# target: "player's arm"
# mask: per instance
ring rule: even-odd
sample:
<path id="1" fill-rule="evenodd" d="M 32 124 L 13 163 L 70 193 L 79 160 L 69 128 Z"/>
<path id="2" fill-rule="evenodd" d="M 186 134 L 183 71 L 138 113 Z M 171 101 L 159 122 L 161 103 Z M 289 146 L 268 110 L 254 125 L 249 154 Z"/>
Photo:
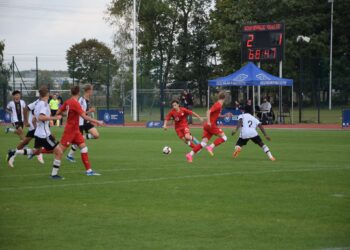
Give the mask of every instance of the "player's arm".
<path id="1" fill-rule="evenodd" d="M 232 130 L 231 134 L 232 136 L 237 132 L 239 131 L 237 130 L 240 130 L 243 124 L 243 123 L 242 119 L 239 119 L 237 124 L 236 129 Z"/>
<path id="2" fill-rule="evenodd" d="M 89 117 L 91 116 L 86 115 L 84 111 L 79 115 L 83 118 L 83 119 L 93 123 L 95 123 L 102 126 L 103 124 L 104 126 L 104 122 L 101 120 L 97 120 L 93 118 Z"/>
<path id="3" fill-rule="evenodd" d="M 168 122 L 171 118 L 171 110 L 167 115 L 164 121 L 163 128 L 165 130 L 167 130 L 167 124 Z"/>
<path id="4" fill-rule="evenodd" d="M 85 112 L 89 114 L 90 113 L 92 113 L 96 111 L 97 110 L 93 107 L 90 108 Z"/>
<path id="5" fill-rule="evenodd" d="M 46 116 L 46 115 L 42 113 L 38 116 L 38 120 L 41 121 L 46 122 L 44 121 L 58 120 L 62 119 L 62 116 L 60 115 L 50 116 Z"/>
<path id="6" fill-rule="evenodd" d="M 12 110 L 10 104 L 8 104 L 5 110 L 7 113 L 11 114 L 12 112 Z"/>
<path id="7" fill-rule="evenodd" d="M 266 139 L 269 141 L 272 139 L 267 135 L 267 134 L 264 128 L 260 122 L 258 126 L 261 131 Z"/>
<path id="8" fill-rule="evenodd" d="M 28 108 L 28 107 L 27 105 L 24 109 L 24 123 L 25 127 L 29 127 L 28 117 L 28 113 L 32 111 Z"/>
<path id="9" fill-rule="evenodd" d="M 198 118 L 201 122 L 203 122 L 203 118 L 199 115 L 196 113 L 192 111 L 191 110 L 192 115 L 193 115 Z"/>
<path id="10" fill-rule="evenodd" d="M 208 126 L 211 126 L 210 118 L 211 114 L 211 110 L 207 110 L 206 114 L 207 122 Z"/>

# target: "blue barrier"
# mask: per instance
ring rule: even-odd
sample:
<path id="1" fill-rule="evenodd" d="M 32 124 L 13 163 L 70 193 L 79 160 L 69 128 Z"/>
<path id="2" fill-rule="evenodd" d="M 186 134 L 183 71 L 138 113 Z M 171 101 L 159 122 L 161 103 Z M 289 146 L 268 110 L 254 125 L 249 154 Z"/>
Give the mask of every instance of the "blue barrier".
<path id="1" fill-rule="evenodd" d="M 343 110 L 342 117 L 342 127 L 345 128 L 350 127 L 350 110 Z"/>
<path id="2" fill-rule="evenodd" d="M 124 111 L 122 110 L 106 110 L 102 109 L 104 110 L 98 110 L 98 118 L 99 120 L 103 120 L 106 123 L 104 124 L 117 125 L 124 125 L 125 120 L 124 119 Z"/>
<path id="3" fill-rule="evenodd" d="M 217 125 L 228 126 L 236 126 L 238 122 L 238 116 L 243 113 L 239 110 L 233 109 L 223 109 L 221 113 L 223 115 L 227 113 L 232 113 L 233 115 L 232 117 L 228 117 L 220 118 L 217 120 Z"/>
<path id="4" fill-rule="evenodd" d="M 6 110 L 0 109 L 0 120 L 5 122 L 6 123 L 11 123 L 11 118 L 10 114 L 5 111 Z"/>
<path id="5" fill-rule="evenodd" d="M 149 128 L 162 128 L 164 123 L 163 121 L 149 121 L 146 123 L 146 127 Z"/>

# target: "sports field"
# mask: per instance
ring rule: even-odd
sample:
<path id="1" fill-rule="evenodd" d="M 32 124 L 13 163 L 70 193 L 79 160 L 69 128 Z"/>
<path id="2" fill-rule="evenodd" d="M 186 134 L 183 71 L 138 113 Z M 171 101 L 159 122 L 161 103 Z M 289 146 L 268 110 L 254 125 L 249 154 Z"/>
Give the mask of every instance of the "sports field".
<path id="1" fill-rule="evenodd" d="M 229 137 L 228 142 L 216 149 L 214 157 L 210 157 L 204 150 L 195 156 L 192 164 L 187 163 L 184 156 L 188 149 L 176 136 L 172 128 L 165 132 L 159 129 L 131 128 L 102 128 L 100 140 L 88 141 L 90 159 L 94 169 L 103 176 L 86 177 L 82 162 L 70 163 L 64 160 L 60 172 L 66 180 L 56 181 L 50 179 L 52 155 L 45 155 L 46 165 L 40 165 L 35 158 L 31 160 L 18 156 L 13 169 L 5 165 L 4 158 L 7 149 L 16 145 L 19 139 L 14 135 L 6 135 L 1 128 L 0 137 L 0 149 L 2 154 L 0 168 L 0 249 L 177 249 L 312 249 L 350 249 L 350 131 L 268 130 L 273 140 L 267 144 L 278 161 L 270 162 L 260 148 L 250 142 L 235 161 L 231 157 L 234 143 L 238 137 Z M 162 148 L 165 144 L 173 148 L 172 155 L 162 155 Z M 201 129 L 192 129 L 193 134 L 200 138 Z M 63 129 L 53 129 L 59 138 Z M 228 136 L 231 130 L 225 129 Z"/>

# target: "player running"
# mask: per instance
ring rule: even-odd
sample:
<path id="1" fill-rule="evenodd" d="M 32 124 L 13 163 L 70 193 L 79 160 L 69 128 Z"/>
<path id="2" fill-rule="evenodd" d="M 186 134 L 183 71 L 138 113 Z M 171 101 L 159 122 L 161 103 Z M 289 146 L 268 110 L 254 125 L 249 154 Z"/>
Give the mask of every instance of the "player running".
<path id="1" fill-rule="evenodd" d="M 164 124 L 163 126 L 164 130 L 167 130 L 167 122 L 172 118 L 175 122 L 175 130 L 179 138 L 192 148 L 194 148 L 195 144 L 199 143 L 197 139 L 195 137 L 191 135 L 189 127 L 187 122 L 187 118 L 189 115 L 193 115 L 197 117 L 203 123 L 203 119 L 196 113 L 192 111 L 185 108 L 179 106 L 179 101 L 175 100 L 174 99 L 171 103 L 172 108 L 165 118 Z"/>
<path id="2" fill-rule="evenodd" d="M 196 145 L 190 153 L 186 154 L 186 158 L 189 163 L 191 163 L 193 159 L 193 155 L 200 151 L 204 146 L 206 149 L 211 156 L 214 156 L 213 149 L 228 140 L 222 129 L 217 126 L 217 119 L 220 117 L 232 116 L 231 112 L 221 116 L 222 107 L 225 100 L 225 92 L 221 91 L 218 95 L 219 100 L 207 111 L 207 121 L 203 127 L 203 135 L 202 140 L 200 144 Z M 219 136 L 211 145 L 207 146 L 206 145 L 213 135 Z"/>
<path id="3" fill-rule="evenodd" d="M 93 93 L 93 87 L 91 84 L 87 84 L 84 88 L 84 96 L 80 97 L 78 101 L 82 108 L 85 112 L 86 115 L 90 115 L 88 114 L 95 112 L 95 108 L 91 107 L 90 104 L 90 99 Z M 88 139 L 98 139 L 99 137 L 99 132 L 91 122 L 86 120 L 81 117 L 79 119 L 79 128 L 81 133 L 84 134 L 84 130 L 85 132 L 85 138 Z M 70 150 L 66 158 L 71 162 L 75 162 L 74 155 L 74 154 L 78 147 L 77 145 L 72 145 Z"/>
<path id="4" fill-rule="evenodd" d="M 257 129 L 258 126 L 262 132 L 267 140 L 269 141 L 271 140 L 269 136 L 267 134 L 260 121 L 257 119 L 252 115 L 248 113 L 245 113 L 238 116 L 238 123 L 236 129 L 237 130 L 232 131 L 232 135 L 234 135 L 239 129 L 240 131 L 240 135 L 238 140 L 236 143 L 235 150 L 233 153 L 233 157 L 236 158 L 239 154 L 240 153 L 243 146 L 246 145 L 249 140 L 251 140 L 256 144 L 260 146 L 267 155 L 271 161 L 275 161 L 275 159 L 272 155 L 267 145 L 264 144 L 261 138 L 258 134 Z"/>
<path id="5" fill-rule="evenodd" d="M 51 111 L 48 102 L 49 96 L 49 92 L 48 87 L 44 86 L 39 89 L 40 100 L 35 106 L 34 113 L 36 120 L 36 128 L 34 133 L 35 139 L 34 149 L 17 149 L 15 152 L 9 151 L 7 159 L 10 166 L 14 155 L 27 155 L 31 156 L 40 154 L 43 147 L 47 152 L 53 152 L 55 156 L 53 164 L 53 168 L 51 174 L 51 179 L 62 179 L 62 177 L 58 175 L 60 164 L 60 160 L 62 156 L 62 152 L 55 139 L 51 134 L 50 127 L 49 128 L 50 121 L 57 120 L 62 118 L 59 114 L 51 118 Z"/>
<path id="6" fill-rule="evenodd" d="M 75 144 L 80 148 L 81 156 L 82 161 L 85 167 L 87 176 L 92 176 L 101 175 L 91 170 L 91 165 L 88 158 L 88 147 L 86 146 L 84 138 L 80 131 L 79 126 L 79 118 L 81 117 L 87 121 L 101 125 L 103 125 L 103 121 L 99 121 L 90 117 L 86 115 L 84 110 L 81 107 L 78 101 L 80 89 L 78 85 L 71 88 L 71 93 L 72 97 L 65 102 L 58 111 L 57 114 L 61 114 L 63 112 L 67 112 L 67 120 L 63 135 L 61 139 L 60 146 L 63 153 L 70 145 Z"/>
<path id="7" fill-rule="evenodd" d="M 14 128 L 6 128 L 5 131 L 7 133 L 12 132 L 18 135 L 21 140 L 25 139 L 24 138 L 23 128 L 24 124 L 24 109 L 26 105 L 24 101 L 22 100 L 21 99 L 21 92 L 17 90 L 16 90 L 12 92 L 12 94 L 13 100 L 9 102 L 6 108 L 6 112 L 10 114 L 11 116 L 11 122 Z"/>
<path id="8" fill-rule="evenodd" d="M 35 138 L 34 133 L 35 133 L 36 125 L 34 113 L 35 106 L 40 102 L 40 99 L 37 99 L 37 100 L 27 105 L 24 111 L 24 125 L 29 127 L 26 135 L 23 141 L 21 141 L 17 146 L 15 150 L 9 150 L 15 152 L 22 149 L 29 144 L 30 141 L 34 138 Z M 13 154 L 12 159 L 8 161 L 10 167 L 14 167 L 14 162 L 16 155 L 17 154 Z M 37 157 L 38 161 L 43 164 L 44 164 L 44 162 L 42 154 L 40 153 Z"/>

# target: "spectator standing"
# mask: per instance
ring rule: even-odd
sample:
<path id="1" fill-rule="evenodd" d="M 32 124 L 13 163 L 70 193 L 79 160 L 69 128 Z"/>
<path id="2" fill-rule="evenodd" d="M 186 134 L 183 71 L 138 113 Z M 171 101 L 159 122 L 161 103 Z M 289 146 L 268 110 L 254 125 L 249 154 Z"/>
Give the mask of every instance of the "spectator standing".
<path id="1" fill-rule="evenodd" d="M 253 115 L 253 113 L 252 100 L 248 99 L 246 104 L 244 108 L 244 113 L 248 113 L 252 115 Z"/>
<path id="2" fill-rule="evenodd" d="M 51 115 L 52 117 L 56 116 L 56 114 L 59 108 L 59 99 L 58 101 L 57 96 L 55 93 L 52 98 L 49 102 L 50 109 L 51 111 Z M 52 120 L 50 121 L 52 122 Z M 52 125 L 54 124 L 50 124 Z"/>

